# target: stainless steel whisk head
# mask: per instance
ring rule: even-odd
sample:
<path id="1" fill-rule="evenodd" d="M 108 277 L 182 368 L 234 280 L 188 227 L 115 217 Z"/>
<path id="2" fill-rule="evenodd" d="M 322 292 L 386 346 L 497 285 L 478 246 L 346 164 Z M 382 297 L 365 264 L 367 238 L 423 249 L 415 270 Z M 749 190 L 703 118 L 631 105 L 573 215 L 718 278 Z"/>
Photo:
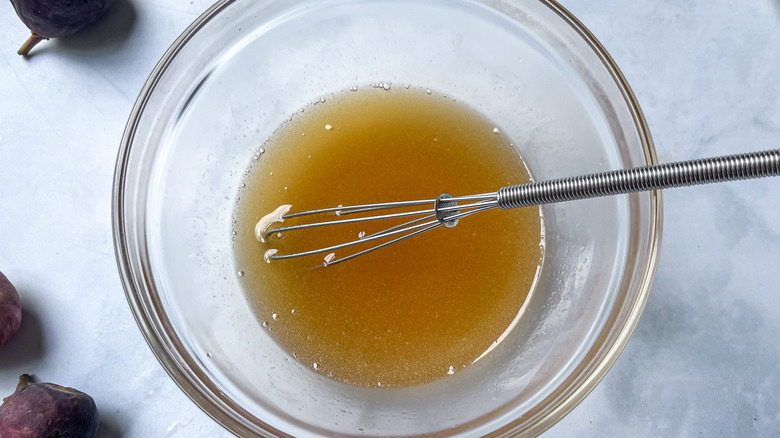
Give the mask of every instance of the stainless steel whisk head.
<path id="1" fill-rule="evenodd" d="M 263 218 L 256 229 L 258 239 L 263 240 L 273 234 L 368 221 L 391 220 L 401 218 L 416 218 L 349 242 L 291 254 L 278 254 L 274 248 L 266 251 L 266 261 L 277 260 L 327 253 L 325 266 L 343 262 L 442 226 L 448 228 L 454 227 L 460 219 L 495 208 L 506 209 L 637 192 L 736 180 L 760 178 L 780 175 L 780 149 L 766 151 L 686 161 L 605 172 L 594 174 L 504 187 L 495 192 L 475 195 L 453 197 L 445 192 L 434 199 L 342 206 L 286 214 L 290 206 L 284 206 L 284 214 L 274 219 Z M 321 216 L 323 220 L 288 226 L 273 227 L 277 223 L 291 219 Z M 374 241 L 372 246 L 339 258 L 335 258 L 335 252 L 348 247 L 367 244 Z M 426 206 L 430 206 L 420 210 L 373 214 L 387 210 Z"/>
<path id="2" fill-rule="evenodd" d="M 442 226 L 449 228 L 454 227 L 461 218 L 499 207 L 497 193 L 487 193 L 489 194 L 454 197 L 448 194 L 443 194 L 434 199 L 344 206 L 286 214 L 282 216 L 283 221 L 306 216 L 338 217 L 333 219 L 288 226 L 259 230 L 263 235 L 258 237 L 266 238 L 275 234 L 318 227 L 340 225 L 367 221 L 390 220 L 401 218 L 418 217 L 414 219 L 359 238 L 355 240 L 335 245 L 292 254 L 279 255 L 274 252 L 267 255 L 267 259 L 278 260 L 324 253 L 331 253 L 344 248 L 370 242 L 382 242 L 363 250 L 340 258 L 326 258 L 325 265 L 330 265 L 348 260 Z M 384 210 L 417 207 L 427 205 L 431 207 L 423 210 L 407 211 L 377 215 L 341 218 L 347 216 Z M 393 237 L 390 241 L 381 240 Z"/>

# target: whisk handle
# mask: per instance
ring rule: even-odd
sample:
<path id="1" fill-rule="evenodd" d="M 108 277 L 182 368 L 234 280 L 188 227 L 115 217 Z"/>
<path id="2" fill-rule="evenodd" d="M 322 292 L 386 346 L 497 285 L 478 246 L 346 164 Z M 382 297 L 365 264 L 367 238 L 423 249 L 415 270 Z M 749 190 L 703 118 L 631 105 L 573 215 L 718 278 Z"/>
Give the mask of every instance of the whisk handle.
<path id="1" fill-rule="evenodd" d="M 505 209 L 605 196 L 711 183 L 776 176 L 780 175 L 780 149 L 701 159 L 612 171 L 582 176 L 503 187 L 497 193 L 498 207 Z"/>

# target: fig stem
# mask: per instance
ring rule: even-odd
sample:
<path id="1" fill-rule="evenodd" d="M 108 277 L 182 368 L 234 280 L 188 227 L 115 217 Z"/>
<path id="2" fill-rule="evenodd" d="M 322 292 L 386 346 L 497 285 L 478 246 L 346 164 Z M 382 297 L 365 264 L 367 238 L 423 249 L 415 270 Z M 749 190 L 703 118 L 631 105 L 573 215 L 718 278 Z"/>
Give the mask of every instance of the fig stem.
<path id="1" fill-rule="evenodd" d="M 25 42 L 17 52 L 18 54 L 26 57 L 29 56 L 29 51 L 36 45 L 41 41 L 48 38 L 43 37 L 39 35 L 32 31 L 31 35 Z"/>
<path id="2" fill-rule="evenodd" d="M 32 379 L 30 375 L 25 373 L 20 376 L 18 386 L 17 384 L 16 392 L 27 386 L 31 383 Z"/>
<path id="3" fill-rule="evenodd" d="M 16 388 L 14 393 L 18 392 L 22 389 L 30 384 L 32 380 L 32 377 L 28 374 L 22 374 L 19 379 L 19 382 Z M 5 402 L 10 396 L 3 398 L 2 401 Z"/>

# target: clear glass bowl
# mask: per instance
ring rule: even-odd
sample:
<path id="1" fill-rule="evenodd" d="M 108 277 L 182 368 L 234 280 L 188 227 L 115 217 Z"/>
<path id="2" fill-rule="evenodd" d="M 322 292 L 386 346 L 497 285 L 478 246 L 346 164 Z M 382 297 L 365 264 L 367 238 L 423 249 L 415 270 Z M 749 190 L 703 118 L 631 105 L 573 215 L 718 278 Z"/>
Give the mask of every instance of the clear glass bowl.
<path id="1" fill-rule="evenodd" d="M 656 267 L 661 233 L 661 194 L 645 193 L 546 206 L 546 255 L 538 284 L 522 319 L 491 355 L 451 377 L 424 386 L 401 389 L 365 389 L 342 384 L 319 375 L 293 360 L 266 335 L 245 301 L 232 262 L 230 228 L 239 183 L 256 150 L 288 116 L 323 95 L 379 81 L 396 86 L 411 84 L 452 96 L 492 118 L 512 138 L 538 180 L 655 163 L 654 147 L 638 104 L 614 62 L 587 29 L 554 1 L 486 0 L 482 1 L 342 0 L 286 1 L 224 0 L 211 7 L 174 42 L 145 83 L 127 124 L 118 158 L 113 196 L 113 224 L 117 259 L 130 306 L 149 345 L 172 378 L 206 412 L 235 434 L 273 436 L 483 436 L 519 436 L 540 434 L 572 409 L 601 379 L 623 349 L 642 312 Z"/>

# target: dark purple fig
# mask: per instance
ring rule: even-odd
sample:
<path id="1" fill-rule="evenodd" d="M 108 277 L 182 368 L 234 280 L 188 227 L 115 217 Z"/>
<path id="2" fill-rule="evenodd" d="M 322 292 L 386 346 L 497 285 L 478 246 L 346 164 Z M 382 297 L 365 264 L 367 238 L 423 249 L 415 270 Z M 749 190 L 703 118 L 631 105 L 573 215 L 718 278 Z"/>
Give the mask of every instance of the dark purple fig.
<path id="1" fill-rule="evenodd" d="M 40 40 L 71 35 L 95 23 L 110 7 L 112 0 L 10 0 L 20 19 L 33 33 L 17 52 L 26 57 L 30 51 Z"/>
<path id="2" fill-rule="evenodd" d="M 31 383 L 31 377 L 26 374 L 21 376 L 15 392 L 4 399 L 4 403 L 0 406 L 0 438 L 68 438 L 90 438 L 96 435 L 99 422 L 99 414 L 94 401 L 90 396 L 77 390 L 50 383 Z"/>
<path id="3" fill-rule="evenodd" d="M 0 271 L 0 349 L 13 338 L 19 328 L 22 317 L 22 309 L 19 295 L 14 287 L 4 274 Z"/>

